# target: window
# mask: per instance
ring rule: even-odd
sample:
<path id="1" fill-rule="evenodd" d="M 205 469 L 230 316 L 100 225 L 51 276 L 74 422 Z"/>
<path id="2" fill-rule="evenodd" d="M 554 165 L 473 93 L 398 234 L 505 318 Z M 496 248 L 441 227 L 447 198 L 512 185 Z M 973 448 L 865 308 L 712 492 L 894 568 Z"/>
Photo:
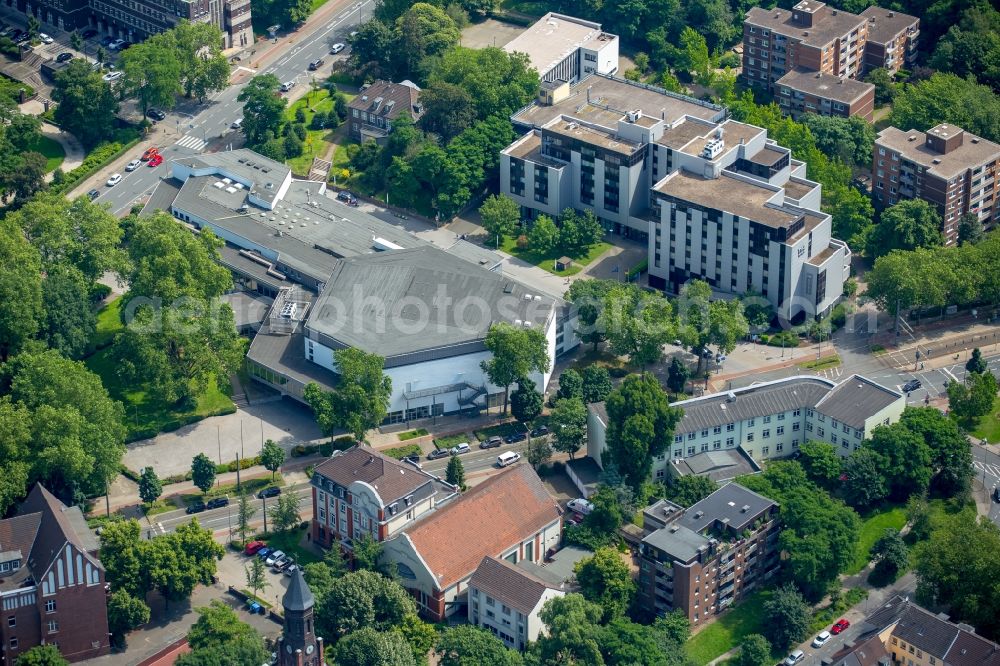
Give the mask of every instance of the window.
<path id="1" fill-rule="evenodd" d="M 851 432 L 851 428 L 846 424 L 842 424 L 842 431 L 849 434 Z"/>
<path id="2" fill-rule="evenodd" d="M 769 415 L 763 417 L 763 423 L 767 424 L 771 422 L 771 416 Z"/>
<path id="3" fill-rule="evenodd" d="M 753 442 L 754 440 L 754 434 L 752 433 L 748 433 L 746 440 L 748 442 Z"/>
<path id="4" fill-rule="evenodd" d="M 766 439 L 770 438 L 770 429 L 766 429 L 762 431 L 762 436 L 765 440 Z"/>
<path id="5" fill-rule="evenodd" d="M 813 417 L 814 415 L 814 414 L 813 410 L 809 409 L 806 413 L 807 417 Z"/>
<path id="6" fill-rule="evenodd" d="M 503 606 L 502 604 L 502 613 L 510 616 L 511 610 L 509 607 L 504 604 Z"/>
<path id="7" fill-rule="evenodd" d="M 721 432 L 721 426 L 715 426 L 713 429 L 713 434 L 720 434 Z"/>
<path id="8" fill-rule="evenodd" d="M 780 436 L 784 434 L 784 426 L 778 426 L 776 430 L 776 435 Z"/>
<path id="9" fill-rule="evenodd" d="M 777 420 L 782 421 L 780 420 L 785 420 L 785 414 L 783 413 L 781 413 L 777 415 Z"/>
<path id="10" fill-rule="evenodd" d="M 807 422 L 806 425 L 806 430 L 810 432 L 814 431 L 813 430 L 813 425 L 811 422 Z"/>
<path id="11" fill-rule="evenodd" d="M 714 440 L 713 445 L 713 449 L 718 451 L 721 447 L 721 440 Z"/>
<path id="12" fill-rule="evenodd" d="M 783 445 L 782 443 L 778 443 L 776 446 L 776 451 L 780 452 L 783 451 Z"/>
<path id="13" fill-rule="evenodd" d="M 838 443 L 838 438 L 836 434 L 832 434 L 831 437 L 831 442 L 835 444 Z"/>
<path id="14" fill-rule="evenodd" d="M 825 432 L 823 428 L 818 428 L 817 431 L 819 437 L 823 437 L 825 436 Z"/>
<path id="15" fill-rule="evenodd" d="M 688 440 L 692 440 L 695 439 L 696 435 L 696 433 L 692 431 L 693 432 L 688 433 Z"/>
<path id="16" fill-rule="evenodd" d="M 56 608 L 56 602 L 53 598 L 52 600 L 46 600 L 46 612 L 49 613 L 55 612 Z"/>
<path id="17" fill-rule="evenodd" d="M 16 617 L 14 616 L 9 616 L 8 619 L 8 626 L 11 627 L 15 627 L 16 625 Z"/>
<path id="18" fill-rule="evenodd" d="M 792 447 L 794 448 L 798 448 L 799 446 L 799 438 L 798 440 L 797 438 L 792 440 Z"/>
<path id="19" fill-rule="evenodd" d="M 50 620 L 48 623 L 48 633 L 54 633 L 58 631 L 58 622 L 55 620 Z"/>
<path id="20" fill-rule="evenodd" d="M 734 438 L 730 437 L 726 439 L 726 447 L 731 449 L 734 445 Z"/>
<path id="21" fill-rule="evenodd" d="M 709 431 L 706 429 L 701 431 L 701 435 L 702 437 L 706 437 L 709 435 Z"/>
<path id="22" fill-rule="evenodd" d="M 683 435 L 676 435 L 674 439 L 675 443 L 679 443 L 683 441 Z"/>
<path id="23" fill-rule="evenodd" d="M 689 446 L 687 450 L 687 455 L 692 457 L 695 453 L 695 449 L 693 446 Z"/>
<path id="24" fill-rule="evenodd" d="M 12 650 L 18 648 L 18 640 L 15 636 L 15 638 L 11 638 L 9 642 L 9 645 Z"/>
<path id="25" fill-rule="evenodd" d="M 793 417 L 799 417 L 801 412 L 801 410 L 797 410 L 799 409 L 793 411 Z"/>
<path id="26" fill-rule="evenodd" d="M 825 422 L 826 418 L 824 414 L 823 415 L 822 413 L 818 415 L 818 420 L 821 422 Z"/>
<path id="27" fill-rule="evenodd" d="M 769 455 L 769 447 L 767 446 L 763 447 L 762 448 L 762 455 Z"/>
<path id="28" fill-rule="evenodd" d="M 747 426 L 749 427 L 753 427 L 755 422 L 755 420 L 753 419 L 749 419 L 747 422 Z"/>
<path id="29" fill-rule="evenodd" d="M 733 432 L 735 427 L 735 423 L 728 423 L 726 427 L 726 431 L 729 432 Z"/>
<path id="30" fill-rule="evenodd" d="M 679 458 L 681 457 L 683 453 L 682 449 L 675 449 L 674 452 L 674 456 L 675 458 Z"/>

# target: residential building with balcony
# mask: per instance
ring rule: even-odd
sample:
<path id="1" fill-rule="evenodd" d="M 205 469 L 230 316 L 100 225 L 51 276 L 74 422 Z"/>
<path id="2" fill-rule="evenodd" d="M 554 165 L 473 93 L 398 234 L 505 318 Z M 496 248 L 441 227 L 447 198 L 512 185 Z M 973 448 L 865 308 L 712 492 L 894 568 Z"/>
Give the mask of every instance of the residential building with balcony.
<path id="1" fill-rule="evenodd" d="M 874 85 L 855 80 L 803 69 L 795 68 L 787 73 L 776 82 L 777 101 L 783 112 L 795 119 L 799 119 L 803 113 L 814 113 L 826 116 L 846 117 L 859 116 L 869 122 L 873 120 L 874 106 Z"/>
<path id="2" fill-rule="evenodd" d="M 373 140 L 383 143 L 392 130 L 392 123 L 405 113 L 415 122 L 424 114 L 419 101 L 420 89 L 417 85 L 409 81 L 398 83 L 379 80 L 362 89 L 348 104 L 348 115 L 349 131 L 351 138 L 357 141 Z"/>
<path id="3" fill-rule="evenodd" d="M 955 125 L 939 124 L 925 133 L 916 130 L 904 131 L 892 126 L 882 130 L 875 141 L 873 159 L 872 190 L 873 203 L 877 210 L 882 210 L 904 199 L 922 199 L 934 205 L 942 219 L 942 229 L 947 245 L 956 242 L 959 222 L 963 215 L 970 213 L 977 216 L 985 231 L 995 228 L 1000 220 L 1000 207 L 997 202 L 1000 192 L 997 182 L 998 169 L 1000 165 L 1000 145 L 972 134 Z"/>
<path id="4" fill-rule="evenodd" d="M 401 532 L 404 528 L 459 495 L 457 489 L 414 466 L 386 456 L 365 445 L 359 445 L 345 451 L 339 451 L 317 466 L 311 479 L 313 514 L 311 537 L 314 542 L 326 548 L 339 544 L 345 553 L 351 554 L 354 540 L 366 534 L 381 543 Z"/>
<path id="5" fill-rule="evenodd" d="M 640 608 L 651 616 L 661 616 L 680 609 L 694 625 L 720 614 L 774 575 L 780 564 L 778 541 L 780 531 L 779 504 L 735 483 L 729 483 L 686 510 L 663 499 L 643 511 L 644 535 L 639 548 L 639 570 L 637 597 Z"/>
<path id="6" fill-rule="evenodd" d="M 696 460 L 704 454 L 741 450 L 739 457 L 748 456 L 753 464 L 792 456 L 806 440 L 829 442 L 844 458 L 857 450 L 876 427 L 897 422 L 905 407 L 905 395 L 855 374 L 838 384 L 824 378 L 813 376 L 798 376 L 761 383 L 730 391 L 710 394 L 673 403 L 685 412 L 675 431 L 672 445 L 652 462 L 651 480 L 664 481 L 678 475 L 680 471 L 708 476 L 738 462 L 716 461 L 710 464 Z M 607 414 L 604 403 L 589 404 L 587 455 L 600 465 L 606 445 Z"/>
<path id="7" fill-rule="evenodd" d="M 468 615 L 470 580 L 486 556 L 516 564 L 526 562 L 541 564 L 548 552 L 558 547 L 562 532 L 561 510 L 530 465 L 519 463 L 491 477 L 440 508 L 408 526 L 384 543 L 383 557 L 396 566 L 400 584 L 414 596 L 421 614 L 432 621 L 441 621 L 457 613 Z"/>
<path id="8" fill-rule="evenodd" d="M 557 13 L 549 12 L 502 48 L 508 53 L 521 53 L 527 55 L 531 66 L 538 71 L 542 83 L 561 82 L 574 83 L 592 73 L 613 74 L 618 70 L 619 52 L 619 36 L 601 30 L 601 24 Z"/>
<path id="9" fill-rule="evenodd" d="M 868 36 L 864 53 L 864 73 L 880 68 L 886 69 L 895 75 L 901 68 L 911 69 L 916 63 L 919 29 L 919 19 L 913 16 L 871 5 L 859 14 L 868 22 Z"/>
<path id="10" fill-rule="evenodd" d="M 0 520 L 0 639 L 0 665 L 13 666 L 24 652 L 38 645 L 55 645 L 66 660 L 73 662 L 99 657 L 110 653 L 110 635 L 108 629 L 105 571 L 97 556 L 99 544 L 78 506 L 65 505 L 41 485 L 37 483 L 12 517 Z"/>
<path id="11" fill-rule="evenodd" d="M 540 611 L 547 601 L 565 594 L 565 583 L 557 576 L 551 575 L 547 569 L 526 561 L 515 564 L 486 555 L 469 581 L 468 623 L 491 632 L 509 648 L 522 651 L 546 630 L 539 616 Z"/>

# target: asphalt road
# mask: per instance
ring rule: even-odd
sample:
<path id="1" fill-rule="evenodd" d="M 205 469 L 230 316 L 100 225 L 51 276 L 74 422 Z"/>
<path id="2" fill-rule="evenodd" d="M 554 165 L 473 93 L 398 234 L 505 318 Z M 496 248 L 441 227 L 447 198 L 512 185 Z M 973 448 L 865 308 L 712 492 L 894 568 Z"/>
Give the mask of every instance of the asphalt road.
<path id="1" fill-rule="evenodd" d="M 160 148 L 165 160 L 162 165 L 151 169 L 144 164 L 132 173 L 122 173 L 124 179 L 117 185 L 110 188 L 103 184 L 98 187 L 100 194 L 97 202 L 109 204 L 116 214 L 125 214 L 135 202 L 153 190 L 160 179 L 168 175 L 169 160 L 203 152 L 210 143 L 228 137 L 236 138 L 230 124 L 243 116 L 242 105 L 237 99 L 245 84 L 240 83 L 217 93 L 190 113 L 180 110 L 171 111 L 159 125 L 172 135 L 173 143 Z M 308 87 L 311 78 L 321 79 L 323 74 L 308 72 L 308 64 L 322 57 L 329 65 L 332 61 L 346 59 L 350 52 L 349 48 L 334 56 L 329 54 L 330 46 L 336 42 L 346 42 L 348 34 L 371 15 L 374 0 L 361 0 L 356 2 L 345 2 L 332 19 L 314 26 L 306 26 L 296 34 L 296 41 L 274 62 L 260 71 L 245 69 L 255 74 L 273 74 L 282 82 L 295 81 L 297 85 Z"/>
<path id="2" fill-rule="evenodd" d="M 974 466 L 977 479 L 981 482 L 989 494 L 990 510 L 989 517 L 993 523 L 1000 527 L 1000 505 L 992 499 L 993 489 L 1000 485 L 1000 456 L 981 446 L 972 446 L 973 466 Z"/>

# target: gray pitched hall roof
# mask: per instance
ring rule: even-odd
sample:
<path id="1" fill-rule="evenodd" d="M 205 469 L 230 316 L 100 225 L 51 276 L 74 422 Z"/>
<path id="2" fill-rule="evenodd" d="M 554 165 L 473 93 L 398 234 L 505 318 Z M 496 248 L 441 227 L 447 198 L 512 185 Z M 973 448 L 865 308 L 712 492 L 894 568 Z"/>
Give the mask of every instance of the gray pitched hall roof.
<path id="1" fill-rule="evenodd" d="M 863 429 L 866 418 L 882 410 L 901 398 L 902 394 L 872 381 L 859 375 L 854 375 L 840 383 L 816 404 L 816 409 L 827 416 L 857 429 Z"/>

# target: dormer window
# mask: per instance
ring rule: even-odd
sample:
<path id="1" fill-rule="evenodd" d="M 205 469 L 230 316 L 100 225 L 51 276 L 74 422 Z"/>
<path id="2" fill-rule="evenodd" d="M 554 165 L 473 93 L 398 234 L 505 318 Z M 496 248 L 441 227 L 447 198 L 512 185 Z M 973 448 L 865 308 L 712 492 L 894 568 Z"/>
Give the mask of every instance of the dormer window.
<path id="1" fill-rule="evenodd" d="M 398 512 L 398 507 L 397 503 L 392 503 L 388 508 L 390 515 L 394 515 Z"/>
<path id="2" fill-rule="evenodd" d="M 412 495 L 404 498 L 404 502 L 407 507 L 411 506 L 413 500 L 413 496 Z"/>

